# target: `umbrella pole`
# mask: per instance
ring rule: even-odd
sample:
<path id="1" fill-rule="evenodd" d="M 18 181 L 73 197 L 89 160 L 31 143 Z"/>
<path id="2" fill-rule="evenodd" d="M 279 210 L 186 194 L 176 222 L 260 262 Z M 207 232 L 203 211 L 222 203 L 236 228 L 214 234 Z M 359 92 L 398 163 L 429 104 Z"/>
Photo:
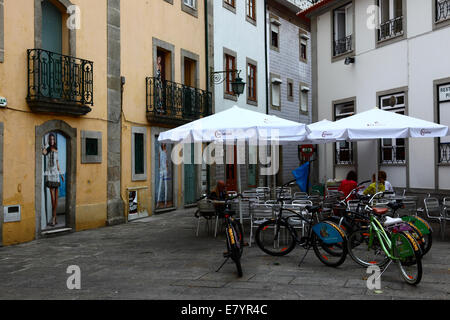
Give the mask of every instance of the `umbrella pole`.
<path id="1" fill-rule="evenodd" d="M 378 149 L 378 140 L 374 140 L 375 148 L 375 152 L 376 170 L 376 188 L 375 192 L 377 193 L 379 189 L 379 163 L 378 158 L 379 160 Z"/>
<path id="2" fill-rule="evenodd" d="M 241 176 L 239 156 L 239 146 L 238 148 L 237 146 L 236 151 L 238 154 L 236 158 L 237 160 L 236 167 L 237 165 L 237 171 L 238 189 L 238 193 L 241 194 L 242 194 L 242 187 Z M 238 199 L 239 203 L 239 208 L 240 224 L 241 222 L 243 233 L 244 231 L 243 222 L 242 203 L 240 196 Z M 234 144 L 237 145 L 237 143 Z"/>

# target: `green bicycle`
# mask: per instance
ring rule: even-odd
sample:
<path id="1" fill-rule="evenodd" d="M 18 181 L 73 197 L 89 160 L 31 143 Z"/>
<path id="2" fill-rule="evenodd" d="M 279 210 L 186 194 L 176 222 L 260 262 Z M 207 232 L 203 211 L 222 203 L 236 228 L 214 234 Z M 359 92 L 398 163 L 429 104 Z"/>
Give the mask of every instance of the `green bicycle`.
<path id="1" fill-rule="evenodd" d="M 404 226 L 403 220 L 386 217 L 386 221 L 382 224 L 377 217 L 377 210 L 366 206 L 370 218 L 360 214 L 361 218 L 370 220 L 368 226 L 363 227 L 351 233 L 347 238 L 348 252 L 353 260 L 360 265 L 364 267 L 377 266 L 383 269 L 382 274 L 386 271 L 389 266 L 394 262 L 399 266 L 400 272 L 403 279 L 410 285 L 416 285 L 421 281 L 422 275 L 421 249 L 417 242 Z"/>

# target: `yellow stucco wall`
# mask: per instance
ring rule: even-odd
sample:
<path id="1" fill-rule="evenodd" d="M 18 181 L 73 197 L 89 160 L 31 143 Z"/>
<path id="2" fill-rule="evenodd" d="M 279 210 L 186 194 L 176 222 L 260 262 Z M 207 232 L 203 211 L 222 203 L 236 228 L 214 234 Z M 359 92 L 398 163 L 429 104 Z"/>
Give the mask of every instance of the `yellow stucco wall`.
<path id="1" fill-rule="evenodd" d="M 71 0 L 81 8 L 81 29 L 77 30 L 76 49 L 76 57 L 94 61 L 94 110 L 84 117 L 69 117 L 53 115 L 43 115 L 32 113 L 25 100 L 27 93 L 27 49 L 34 48 L 34 0 L 4 1 L 5 11 L 5 62 L 0 64 L 0 95 L 8 98 L 8 108 L 0 110 L 0 121 L 4 123 L 4 171 L 3 188 L 4 205 L 21 205 L 21 221 L 16 223 L 4 223 L 3 228 L 3 245 L 9 245 L 29 241 L 35 239 L 35 157 L 35 127 L 54 119 L 62 120 L 72 127 L 77 129 L 77 145 L 76 230 L 82 230 L 104 226 L 106 221 L 107 141 L 107 31 L 106 27 L 107 17 L 107 0 Z M 102 132 L 102 164 L 81 164 L 81 142 L 80 138 L 82 130 Z"/>
<path id="2" fill-rule="evenodd" d="M 146 117 L 146 77 L 154 77 L 153 70 L 154 62 L 153 49 L 153 38 L 157 38 L 174 46 L 174 82 L 181 83 L 185 82 L 181 77 L 181 48 L 199 56 L 199 87 L 204 90 L 206 86 L 205 69 L 205 34 L 204 1 L 198 1 L 198 19 L 181 10 L 181 0 L 174 0 L 172 5 L 164 1 L 150 1 L 130 0 L 121 2 L 121 62 L 122 75 L 126 77 L 126 83 L 124 93 L 123 108 L 124 114 L 122 136 L 122 199 L 128 199 L 127 188 L 139 186 L 144 186 L 148 188 L 143 194 L 149 198 L 150 209 L 154 199 L 154 195 L 152 176 L 152 159 L 153 154 L 152 137 L 155 133 L 151 131 L 151 127 L 160 127 L 154 123 L 149 123 Z M 131 130 L 133 126 L 147 126 L 147 181 L 132 182 L 131 165 Z M 178 206 L 182 203 L 182 168 L 179 166 L 174 168 L 174 173 L 178 175 L 178 184 L 173 186 L 178 191 L 176 195 Z"/>

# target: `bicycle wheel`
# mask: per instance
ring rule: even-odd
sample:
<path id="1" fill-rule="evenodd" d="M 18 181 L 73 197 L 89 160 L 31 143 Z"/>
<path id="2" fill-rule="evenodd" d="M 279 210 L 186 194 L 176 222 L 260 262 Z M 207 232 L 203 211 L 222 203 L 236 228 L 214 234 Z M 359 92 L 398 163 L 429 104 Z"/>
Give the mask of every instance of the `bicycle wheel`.
<path id="1" fill-rule="evenodd" d="M 243 242 L 242 231 L 241 233 L 242 228 L 239 228 L 239 223 L 233 220 L 231 220 L 230 224 L 227 229 L 227 246 L 229 251 L 230 257 L 236 265 L 237 269 L 238 276 L 241 277 L 243 276 L 242 268 L 240 260 L 243 252 Z"/>
<path id="2" fill-rule="evenodd" d="M 348 252 L 347 249 L 347 240 L 344 238 L 342 243 L 331 244 L 327 244 L 322 241 L 314 232 L 311 239 L 313 248 L 316 255 L 321 262 L 326 265 L 333 267 L 337 267 L 344 263 Z"/>
<path id="3" fill-rule="evenodd" d="M 373 243 L 369 248 L 370 232 L 368 228 L 362 228 L 355 231 L 348 236 L 347 243 L 348 251 L 352 259 L 358 264 L 364 267 L 368 267 L 373 265 L 377 265 L 381 268 L 385 266 L 389 261 L 389 259 L 382 248 L 380 243 L 377 237 L 373 234 Z"/>
<path id="4" fill-rule="evenodd" d="M 289 224 L 284 221 L 280 221 L 278 224 L 276 220 L 270 220 L 260 225 L 255 234 L 255 239 L 256 243 L 261 250 L 267 254 L 274 256 L 284 256 L 288 254 L 295 248 L 297 236 L 295 231 Z"/>
<path id="5" fill-rule="evenodd" d="M 394 256 L 398 258 L 397 263 L 399 267 L 401 275 L 405 282 L 411 285 L 417 285 L 421 281 L 422 275 L 422 268 L 421 255 L 420 248 L 416 240 L 407 232 L 401 232 L 392 236 L 392 251 Z"/>

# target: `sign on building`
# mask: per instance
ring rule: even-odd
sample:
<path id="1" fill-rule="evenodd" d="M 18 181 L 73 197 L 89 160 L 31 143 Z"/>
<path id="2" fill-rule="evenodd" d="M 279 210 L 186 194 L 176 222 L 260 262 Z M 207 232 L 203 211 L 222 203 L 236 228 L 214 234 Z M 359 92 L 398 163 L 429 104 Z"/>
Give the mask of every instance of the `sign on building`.
<path id="1" fill-rule="evenodd" d="M 443 102 L 450 101 L 450 84 L 442 86 L 439 87 L 439 102 Z"/>

